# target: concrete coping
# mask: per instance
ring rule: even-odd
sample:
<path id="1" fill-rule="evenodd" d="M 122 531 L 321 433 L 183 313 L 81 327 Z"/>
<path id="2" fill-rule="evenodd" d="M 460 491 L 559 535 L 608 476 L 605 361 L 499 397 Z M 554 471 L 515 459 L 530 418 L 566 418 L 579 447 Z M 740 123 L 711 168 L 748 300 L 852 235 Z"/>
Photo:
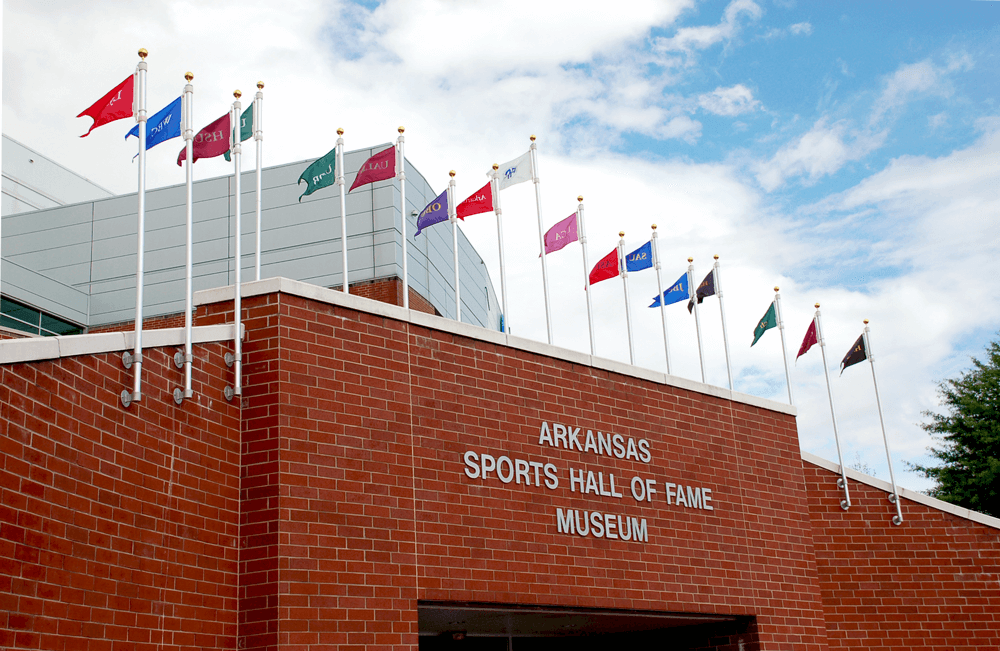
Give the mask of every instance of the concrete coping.
<path id="1" fill-rule="evenodd" d="M 0 364 L 28 362 L 65 357 L 131 350 L 134 349 L 135 334 L 132 330 L 125 332 L 116 332 L 46 337 L 29 337 L 21 339 L 0 340 Z M 185 337 L 183 327 L 143 330 L 143 349 L 184 345 Z M 192 341 L 196 344 L 231 340 L 233 336 L 233 324 L 192 327 Z"/>
<path id="2" fill-rule="evenodd" d="M 277 293 L 283 293 L 323 303 L 335 305 L 481 341 L 488 342 L 565 361 L 657 383 L 794 416 L 798 413 L 794 406 L 768 399 L 762 398 L 632 365 L 484 328 L 374 300 L 282 277 L 274 277 L 242 284 L 242 297 L 248 297 Z M 195 306 L 230 301 L 234 299 L 234 285 L 195 292 L 193 300 Z"/>
<path id="3" fill-rule="evenodd" d="M 899 495 L 913 502 L 1000 530 L 1000 519 L 962 507 L 898 486 Z M 892 486 L 889 482 L 869 476 L 850 468 L 846 468 L 846 475 L 853 480 L 884 491 L 887 495 L 892 493 Z M 800 456 L 806 462 L 840 475 L 840 467 L 837 463 L 803 451 Z M 906 512 L 904 503 L 903 508 L 903 524 L 906 524 Z"/>

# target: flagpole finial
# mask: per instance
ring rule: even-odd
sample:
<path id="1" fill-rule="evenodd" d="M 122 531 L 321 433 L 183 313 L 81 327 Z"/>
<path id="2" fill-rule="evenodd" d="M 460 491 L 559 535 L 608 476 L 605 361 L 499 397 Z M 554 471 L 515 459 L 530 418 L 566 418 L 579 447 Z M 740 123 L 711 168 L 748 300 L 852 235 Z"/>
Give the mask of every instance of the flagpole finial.
<path id="1" fill-rule="evenodd" d="M 236 90 L 233 92 L 233 96 L 237 99 L 239 99 L 242 95 L 241 91 L 240 90 Z"/>
<path id="2" fill-rule="evenodd" d="M 693 257 L 690 257 L 686 260 L 688 260 L 689 264 L 692 263 L 693 263 Z"/>
<path id="3" fill-rule="evenodd" d="M 620 237 L 624 237 L 624 231 L 620 231 L 619 234 Z"/>
<path id="4" fill-rule="evenodd" d="M 864 319 L 863 322 L 866 325 L 866 327 L 869 322 L 869 320 L 868 319 Z"/>
<path id="5" fill-rule="evenodd" d="M 776 286 L 775 285 L 774 290 L 776 293 L 779 292 L 779 288 L 780 287 Z"/>
<path id="6" fill-rule="evenodd" d="M 450 170 L 449 172 L 449 176 L 453 178 L 456 174 L 455 170 Z"/>
<path id="7" fill-rule="evenodd" d="M 338 136 L 342 136 L 344 132 L 344 129 L 342 128 L 338 128 L 337 131 Z"/>
<path id="8" fill-rule="evenodd" d="M 142 59 L 144 60 L 148 55 L 148 51 L 144 48 L 140 48 L 138 51 L 138 56 Z"/>
<path id="9" fill-rule="evenodd" d="M 654 230 L 654 232 L 657 228 L 657 226 L 655 223 L 651 225 L 652 230 Z"/>
<path id="10" fill-rule="evenodd" d="M 497 163 L 495 163 L 492 165 L 492 169 L 494 170 L 498 170 L 499 166 Z"/>
<path id="11" fill-rule="evenodd" d="M 820 302 L 819 304 L 818 302 L 814 304 L 815 308 L 818 309 L 820 308 Z"/>
<path id="12" fill-rule="evenodd" d="M 714 260 L 718 260 L 719 259 L 719 255 L 717 254 L 716 253 L 713 257 Z"/>
<path id="13" fill-rule="evenodd" d="M 193 81 L 194 76 L 192 72 L 189 71 L 185 73 L 184 78 L 189 82 Z"/>
<path id="14" fill-rule="evenodd" d="M 402 126 L 399 126 L 397 130 L 400 134 L 403 134 L 405 130 L 406 129 Z"/>
<path id="15" fill-rule="evenodd" d="M 579 194 L 577 198 L 578 202 L 582 202 L 583 200 L 583 196 Z"/>
<path id="16" fill-rule="evenodd" d="M 536 139 L 536 137 L 533 133 L 530 137 L 530 139 L 533 143 Z"/>
<path id="17" fill-rule="evenodd" d="M 263 81 L 258 81 L 256 85 L 259 90 L 262 90 L 264 87 L 265 86 Z"/>

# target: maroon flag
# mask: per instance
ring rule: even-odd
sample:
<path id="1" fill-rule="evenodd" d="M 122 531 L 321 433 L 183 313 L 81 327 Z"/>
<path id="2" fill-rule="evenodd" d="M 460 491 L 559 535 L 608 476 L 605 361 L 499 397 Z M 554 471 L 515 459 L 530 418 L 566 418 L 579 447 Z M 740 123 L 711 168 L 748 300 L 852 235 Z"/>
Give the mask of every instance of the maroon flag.
<path id="1" fill-rule="evenodd" d="M 116 120 L 133 116 L 134 76 L 131 75 L 91 106 L 80 113 L 77 117 L 90 116 L 94 121 L 89 131 L 80 137 L 85 137 L 96 128 Z"/>
<path id="2" fill-rule="evenodd" d="M 592 270 L 589 275 L 589 281 L 591 285 L 606 279 L 618 276 L 620 272 L 618 257 L 618 250 L 617 247 L 599 261 Z"/>
<path id="3" fill-rule="evenodd" d="M 491 182 L 488 182 L 485 186 L 466 199 L 457 206 L 457 214 L 458 218 L 463 219 L 468 216 L 491 211 L 494 209 L 493 202 Z"/>
<path id="4" fill-rule="evenodd" d="M 577 214 L 575 212 L 568 217 L 552 226 L 544 235 L 544 246 L 546 254 L 560 250 L 570 243 L 579 240 L 578 235 Z"/>
<path id="5" fill-rule="evenodd" d="M 814 317 L 806 333 L 797 355 L 796 360 L 804 354 L 814 345 L 818 342 L 818 336 L 816 320 Z"/>
<path id="6" fill-rule="evenodd" d="M 193 163 L 202 158 L 210 158 L 220 156 L 230 149 L 231 128 L 230 123 L 230 113 L 227 113 L 199 131 L 193 139 Z M 180 167 L 186 158 L 186 148 L 182 148 L 178 156 L 177 163 Z"/>
<path id="7" fill-rule="evenodd" d="M 358 172 L 354 182 L 348 192 L 352 191 L 356 188 L 362 185 L 393 178 L 396 174 L 396 168 L 395 164 L 396 158 L 396 151 L 395 146 L 390 146 L 389 148 L 373 155 L 364 163 Z"/>

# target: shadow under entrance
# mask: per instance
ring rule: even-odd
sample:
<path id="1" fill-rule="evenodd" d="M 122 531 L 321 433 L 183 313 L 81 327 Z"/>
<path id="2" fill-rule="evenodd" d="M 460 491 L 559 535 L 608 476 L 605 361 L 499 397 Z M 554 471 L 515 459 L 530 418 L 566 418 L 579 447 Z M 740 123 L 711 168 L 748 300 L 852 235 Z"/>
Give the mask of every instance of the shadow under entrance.
<path id="1" fill-rule="evenodd" d="M 757 651 L 756 621 L 753 617 L 718 614 L 680 613 L 541 607 L 506 605 L 432 602 L 419 602 L 418 607 L 419 651 L 585 651 L 589 649 L 608 649 L 610 645 L 649 645 L 644 648 L 688 650 L 707 649 L 722 651 Z"/>

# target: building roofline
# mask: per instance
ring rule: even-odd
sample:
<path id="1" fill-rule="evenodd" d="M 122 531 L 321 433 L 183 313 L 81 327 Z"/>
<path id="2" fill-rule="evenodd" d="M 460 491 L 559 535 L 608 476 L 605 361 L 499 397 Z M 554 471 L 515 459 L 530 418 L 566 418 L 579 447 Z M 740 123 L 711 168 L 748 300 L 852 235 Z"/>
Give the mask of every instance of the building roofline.
<path id="1" fill-rule="evenodd" d="M 99 189 L 108 193 L 109 197 L 102 198 L 111 198 L 117 196 L 115 193 L 77 172 L 59 163 L 50 157 L 32 148 L 13 138 L 4 132 L 1 136 L 46 160 L 50 163 L 73 175 L 82 179 Z M 45 195 L 52 200 L 63 205 L 67 205 L 56 199 Z M 18 179 L 19 182 L 23 183 L 27 186 L 34 188 L 27 183 Z M 44 193 L 40 192 L 39 193 L 44 195 Z"/>
<path id="2" fill-rule="evenodd" d="M 937 499 L 902 487 L 898 487 L 900 495 L 909 500 L 946 513 L 1000 530 L 1000 519 Z M 891 483 L 867 475 L 850 468 L 845 468 L 848 477 L 856 481 L 881 490 L 889 494 L 893 493 Z M 836 463 L 804 451 L 801 454 L 803 461 L 838 474 L 840 473 L 840 466 Z"/>

